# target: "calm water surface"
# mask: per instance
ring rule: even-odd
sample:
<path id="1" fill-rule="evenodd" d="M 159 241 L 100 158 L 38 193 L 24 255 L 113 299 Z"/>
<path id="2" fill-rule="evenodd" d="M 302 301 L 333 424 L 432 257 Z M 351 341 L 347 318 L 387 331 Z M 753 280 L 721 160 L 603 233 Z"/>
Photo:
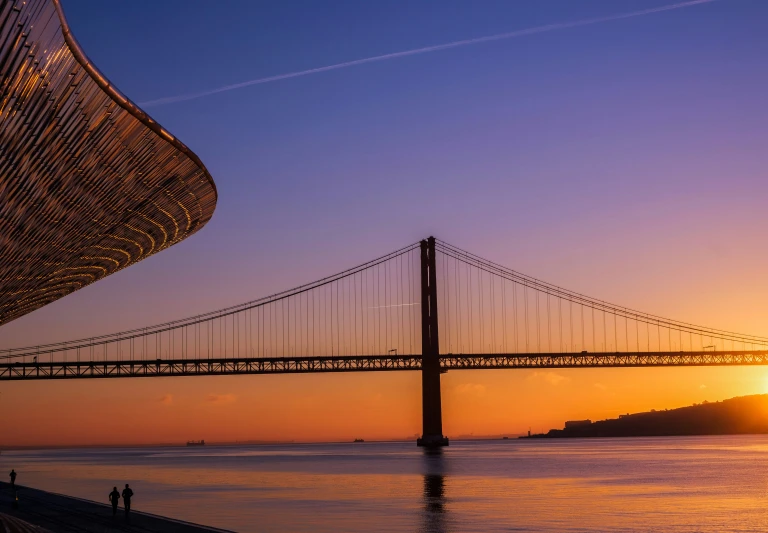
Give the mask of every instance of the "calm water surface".
<path id="1" fill-rule="evenodd" d="M 768 530 L 768 437 L 762 436 L 723 437 L 457 442 L 438 455 L 428 455 L 411 443 L 255 446 L 209 446 L 198 448 L 88 449 L 2 452 L 0 462 L 3 475 L 15 467 L 20 484 L 106 503 L 111 486 L 130 483 L 135 492 L 134 509 L 242 532 L 484 532 L 488 531 L 575 532 L 621 531 L 628 532 L 760 532 Z"/>

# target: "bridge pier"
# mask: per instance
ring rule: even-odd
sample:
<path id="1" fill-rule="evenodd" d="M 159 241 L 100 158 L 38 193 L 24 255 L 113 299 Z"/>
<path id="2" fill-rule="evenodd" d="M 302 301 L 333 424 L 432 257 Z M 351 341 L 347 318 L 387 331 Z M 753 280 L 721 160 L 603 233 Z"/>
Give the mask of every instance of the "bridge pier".
<path id="1" fill-rule="evenodd" d="M 424 357 L 422 363 L 422 399 L 423 433 L 421 438 L 417 439 L 417 446 L 434 447 L 448 446 L 449 442 L 442 432 L 441 394 L 440 381 L 440 367 L 439 358 L 428 358 Z"/>
<path id="2" fill-rule="evenodd" d="M 417 446 L 434 447 L 448 446 L 449 442 L 442 432 L 441 392 L 440 383 L 440 359 L 438 329 L 436 273 L 435 244 L 435 237 L 431 237 L 427 240 L 421 241 L 421 299 L 422 321 L 422 402 L 423 430 L 422 437 L 417 440 Z"/>

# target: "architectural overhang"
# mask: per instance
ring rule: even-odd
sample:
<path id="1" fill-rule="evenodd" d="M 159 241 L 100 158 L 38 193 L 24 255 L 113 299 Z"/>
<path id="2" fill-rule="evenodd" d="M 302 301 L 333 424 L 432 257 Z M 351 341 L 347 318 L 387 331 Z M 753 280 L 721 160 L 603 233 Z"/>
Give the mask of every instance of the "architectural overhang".
<path id="1" fill-rule="evenodd" d="M 201 229 L 213 215 L 217 199 L 216 187 L 207 169 L 195 154 L 116 89 L 90 62 L 71 34 L 58 0 L 0 0 L 0 326 L 170 246 Z"/>

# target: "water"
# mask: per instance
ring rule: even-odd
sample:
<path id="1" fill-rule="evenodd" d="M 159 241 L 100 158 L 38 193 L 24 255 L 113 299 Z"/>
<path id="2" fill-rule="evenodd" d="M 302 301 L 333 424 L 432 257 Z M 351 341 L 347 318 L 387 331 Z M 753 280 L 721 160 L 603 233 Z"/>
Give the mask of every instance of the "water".
<path id="1" fill-rule="evenodd" d="M 114 485 L 130 483 L 135 492 L 134 509 L 242 532 L 485 532 L 489 531 L 574 532 L 689 532 L 763 532 L 768 526 L 768 436 L 456 442 L 439 455 L 428 455 L 410 443 L 382 443 L 268 446 L 207 446 L 203 448 L 153 448 L 10 451 L 0 454 L 0 472 L 18 471 L 20 484 L 103 502 Z"/>

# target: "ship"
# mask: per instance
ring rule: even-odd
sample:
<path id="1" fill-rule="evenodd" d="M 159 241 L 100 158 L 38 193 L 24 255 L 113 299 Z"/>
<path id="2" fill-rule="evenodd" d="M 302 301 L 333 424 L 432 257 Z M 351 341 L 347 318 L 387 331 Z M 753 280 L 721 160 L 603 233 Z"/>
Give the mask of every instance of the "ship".
<path id="1" fill-rule="evenodd" d="M 205 441 L 203 440 L 199 440 L 201 441 L 188 441 L 186 444 L 186 446 L 203 446 L 205 445 Z"/>
<path id="2" fill-rule="evenodd" d="M 357 438 L 352 442 L 357 443 L 361 443 L 365 442 L 364 439 L 359 438 Z"/>

